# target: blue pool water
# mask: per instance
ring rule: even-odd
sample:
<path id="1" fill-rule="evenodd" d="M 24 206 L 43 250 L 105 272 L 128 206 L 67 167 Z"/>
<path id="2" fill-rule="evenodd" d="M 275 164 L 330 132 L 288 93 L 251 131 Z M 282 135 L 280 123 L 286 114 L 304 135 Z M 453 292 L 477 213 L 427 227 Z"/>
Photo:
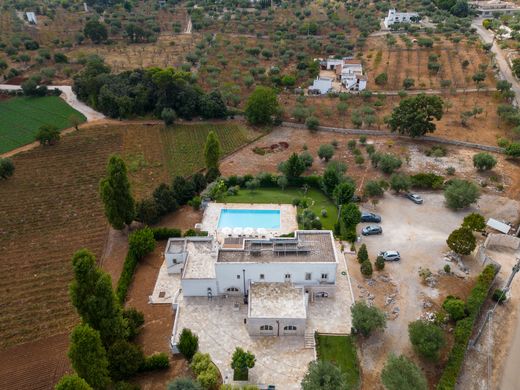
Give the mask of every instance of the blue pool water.
<path id="1" fill-rule="evenodd" d="M 232 228 L 237 227 L 244 228 L 248 227 L 255 228 L 276 229 L 280 229 L 280 210 L 262 210 L 240 209 L 222 209 L 220 215 L 218 224 L 218 228 L 228 227 Z"/>

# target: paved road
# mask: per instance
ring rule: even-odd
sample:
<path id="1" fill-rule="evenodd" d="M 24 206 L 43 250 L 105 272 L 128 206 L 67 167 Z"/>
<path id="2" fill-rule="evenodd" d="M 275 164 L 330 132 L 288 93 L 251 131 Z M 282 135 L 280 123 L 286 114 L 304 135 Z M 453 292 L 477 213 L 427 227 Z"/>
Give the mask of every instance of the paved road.
<path id="1" fill-rule="evenodd" d="M 472 23 L 472 27 L 476 28 L 477 32 L 481 38 L 485 43 L 493 43 L 491 50 L 495 55 L 496 62 L 498 66 L 501 78 L 506 80 L 512 84 L 512 88 L 515 93 L 515 104 L 520 107 L 520 84 L 513 74 L 508 61 L 506 55 L 503 50 L 500 49 L 497 43 L 494 39 L 493 33 L 483 27 L 482 24 L 483 19 L 479 19 L 475 19 Z"/>
<path id="2" fill-rule="evenodd" d="M 78 100 L 76 95 L 72 90 L 71 86 L 56 86 L 52 85 L 47 87 L 50 89 L 58 89 L 62 92 L 61 96 L 68 104 L 81 113 L 86 117 L 88 122 L 96 120 L 106 118 L 102 113 L 96 111 L 84 103 Z M 18 90 L 22 88 L 18 85 L 0 84 L 0 90 Z"/>

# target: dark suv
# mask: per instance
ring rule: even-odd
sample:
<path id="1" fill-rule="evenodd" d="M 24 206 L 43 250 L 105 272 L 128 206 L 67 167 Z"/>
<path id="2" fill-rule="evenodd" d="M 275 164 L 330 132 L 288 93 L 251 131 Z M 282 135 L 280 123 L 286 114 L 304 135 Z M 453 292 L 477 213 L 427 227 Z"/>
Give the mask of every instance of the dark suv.
<path id="1" fill-rule="evenodd" d="M 366 212 L 362 212 L 361 215 L 361 222 L 372 222 L 379 223 L 381 222 L 381 218 L 380 216 L 373 213 Z"/>

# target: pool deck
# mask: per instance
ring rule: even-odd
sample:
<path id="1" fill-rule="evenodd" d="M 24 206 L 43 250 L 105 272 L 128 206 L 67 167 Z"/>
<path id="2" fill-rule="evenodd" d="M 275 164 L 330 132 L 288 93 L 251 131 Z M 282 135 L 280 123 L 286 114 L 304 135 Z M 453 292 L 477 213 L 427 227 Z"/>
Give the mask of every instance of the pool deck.
<path id="1" fill-rule="evenodd" d="M 280 210 L 280 229 L 266 229 L 266 237 L 277 236 L 283 234 L 291 233 L 298 229 L 297 218 L 297 209 L 295 206 L 287 204 L 269 204 L 225 203 L 210 203 L 205 209 L 201 225 L 201 230 L 208 231 L 208 233 L 216 236 L 219 241 L 220 241 L 225 237 L 218 228 L 219 217 L 222 209 L 253 210 Z"/>

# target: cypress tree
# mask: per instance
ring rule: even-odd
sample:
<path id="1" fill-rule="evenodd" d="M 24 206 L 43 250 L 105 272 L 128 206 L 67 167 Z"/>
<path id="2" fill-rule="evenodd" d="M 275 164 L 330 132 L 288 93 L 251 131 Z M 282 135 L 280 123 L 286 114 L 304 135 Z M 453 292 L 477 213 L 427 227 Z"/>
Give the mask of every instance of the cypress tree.
<path id="1" fill-rule="evenodd" d="M 125 163 L 119 156 L 114 155 L 110 157 L 107 167 L 107 175 L 100 183 L 100 194 L 104 204 L 105 214 L 112 227 L 118 230 L 124 229 L 125 224 L 128 225 L 133 221 L 135 214 L 135 205 L 134 200 L 131 194 L 129 181 L 127 175 L 127 171 Z"/>
<path id="2" fill-rule="evenodd" d="M 221 153 L 221 148 L 219 140 L 215 132 L 214 131 L 210 131 L 207 137 L 204 153 L 206 165 L 206 169 L 210 169 L 214 168 L 218 169 L 219 165 L 219 161 Z"/>
<path id="3" fill-rule="evenodd" d="M 110 382 L 106 352 L 102 344 L 99 332 L 93 329 L 87 324 L 80 324 L 73 329 L 70 339 L 70 345 L 68 353 L 72 366 L 79 376 L 85 380 L 93 389 L 103 389 L 107 387 Z"/>

